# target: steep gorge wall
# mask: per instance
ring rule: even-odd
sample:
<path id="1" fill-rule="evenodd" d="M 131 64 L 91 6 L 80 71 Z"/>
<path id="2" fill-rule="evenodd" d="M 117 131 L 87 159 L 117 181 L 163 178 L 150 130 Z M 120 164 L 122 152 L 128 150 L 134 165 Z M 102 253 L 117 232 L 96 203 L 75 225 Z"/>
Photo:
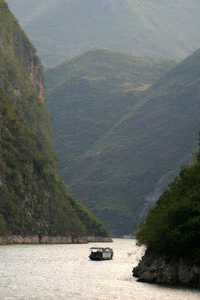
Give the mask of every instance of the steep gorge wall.
<path id="1" fill-rule="evenodd" d="M 4 0 L 0 0 L 0 235 L 1 243 L 5 244 L 14 243 L 30 243 L 41 242 L 48 243 L 69 242 L 68 237 L 73 237 L 73 242 L 89 235 L 102 236 L 108 236 L 108 231 L 99 220 L 72 196 L 57 174 L 57 157 L 53 145 L 50 117 L 46 107 L 43 72 L 41 63 L 34 48 L 19 25 L 18 22 L 9 10 L 8 6 Z"/>
<path id="2" fill-rule="evenodd" d="M 57 157 L 54 148 L 52 138 L 52 133 L 50 117 L 46 108 L 45 89 L 43 71 L 43 67 L 39 58 L 37 57 L 36 50 L 29 40 L 17 21 L 10 11 L 5 1 L 1 0 L 0 3 L 0 86 L 5 90 L 7 95 L 12 101 L 14 105 L 19 107 L 24 121 L 30 129 L 35 131 L 39 137 L 40 147 L 42 151 L 55 170 L 57 169 Z"/>
<path id="3" fill-rule="evenodd" d="M 0 33 L 0 51 L 2 59 L 0 66 L 1 78 L 1 86 L 6 89 L 6 82 L 5 84 L 6 75 L 11 75 L 12 79 L 16 81 L 20 79 L 13 76 L 16 74 L 9 74 L 8 62 L 14 65 L 12 72 L 14 72 L 14 66 L 17 72 L 16 68 L 19 67 L 23 73 L 19 74 L 23 77 L 28 74 L 28 76 L 24 79 L 29 80 L 36 93 L 39 95 L 44 91 L 44 80 L 42 72 L 42 66 L 40 61 L 36 54 L 36 50 L 32 44 L 30 43 L 25 34 L 21 28 L 18 22 L 11 13 L 7 5 L 4 1 L 0 1 L 1 28 Z M 16 89 L 16 86 L 10 86 L 9 91 Z M 45 98 L 41 96 L 40 100 L 44 102 Z M 21 84 L 18 88 L 23 88 Z"/>

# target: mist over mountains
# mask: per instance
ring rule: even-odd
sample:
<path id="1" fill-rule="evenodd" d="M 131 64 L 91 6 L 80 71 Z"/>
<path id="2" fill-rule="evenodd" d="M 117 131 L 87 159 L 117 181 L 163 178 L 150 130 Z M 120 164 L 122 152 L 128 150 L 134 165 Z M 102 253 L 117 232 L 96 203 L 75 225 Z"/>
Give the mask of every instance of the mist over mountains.
<path id="1" fill-rule="evenodd" d="M 135 55 L 153 57 L 157 59 L 164 58 L 172 58 L 177 60 L 181 60 L 199 48 L 200 32 L 200 3 L 195 0 L 170 0 L 166 1 L 156 0 L 142 0 L 138 1 L 132 0 L 60 0 L 40 0 L 35 1 L 29 0 L 7 0 L 8 4 L 33 43 L 36 47 L 39 55 L 45 66 L 49 66 L 79 54 L 93 47 L 103 47 L 125 52 Z"/>

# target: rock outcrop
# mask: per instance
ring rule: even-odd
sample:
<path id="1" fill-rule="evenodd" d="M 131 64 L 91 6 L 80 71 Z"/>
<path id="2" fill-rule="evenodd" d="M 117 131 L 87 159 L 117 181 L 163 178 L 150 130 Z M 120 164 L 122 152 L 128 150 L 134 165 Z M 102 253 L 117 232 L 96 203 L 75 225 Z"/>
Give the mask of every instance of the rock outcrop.
<path id="1" fill-rule="evenodd" d="M 177 257 L 170 255 L 169 256 L 165 255 L 160 255 L 147 250 L 145 254 L 142 259 L 137 266 L 133 268 L 133 276 L 138 277 L 138 281 L 143 282 L 164 284 L 175 285 L 184 285 L 191 286 L 200 287 L 200 262 L 196 260 L 189 257 Z"/>
<path id="2" fill-rule="evenodd" d="M 92 236 L 82 236 L 74 238 L 70 236 L 63 236 L 59 235 L 55 236 L 43 236 L 37 235 L 31 236 L 11 235 L 9 236 L 0 236 L 0 245 L 19 244 L 73 244 L 82 244 L 90 242 L 112 242 L 112 239 L 108 237 Z"/>

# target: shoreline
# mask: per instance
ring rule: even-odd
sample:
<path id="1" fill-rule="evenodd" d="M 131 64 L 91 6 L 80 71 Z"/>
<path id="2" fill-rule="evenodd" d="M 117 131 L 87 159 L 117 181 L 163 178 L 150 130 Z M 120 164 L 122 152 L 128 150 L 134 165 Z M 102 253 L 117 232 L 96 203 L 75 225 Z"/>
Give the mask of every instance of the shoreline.
<path id="1" fill-rule="evenodd" d="M 133 277 L 138 277 L 137 281 L 142 282 L 158 284 L 177 285 L 185 286 L 189 286 L 197 288 L 200 288 L 200 266 L 199 261 L 195 261 L 195 260 L 189 257 L 180 257 L 171 255 L 157 254 L 151 251 L 147 250 L 141 260 L 137 266 L 132 269 Z"/>
<path id="2" fill-rule="evenodd" d="M 8 236 L 0 236 L 0 245 L 22 244 L 85 244 L 91 242 L 113 242 L 113 241 L 110 237 L 90 236 L 70 237 L 72 236 L 59 236 L 61 235 L 55 236 L 44 236 L 36 235 L 30 236 L 14 235 L 10 235 Z"/>

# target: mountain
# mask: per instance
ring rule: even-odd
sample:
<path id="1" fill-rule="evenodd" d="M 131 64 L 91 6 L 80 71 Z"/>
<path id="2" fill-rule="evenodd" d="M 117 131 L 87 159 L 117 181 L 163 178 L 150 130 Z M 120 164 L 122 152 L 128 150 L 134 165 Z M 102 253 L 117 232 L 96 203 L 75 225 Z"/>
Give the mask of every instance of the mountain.
<path id="1" fill-rule="evenodd" d="M 140 199 L 128 208 L 128 202 L 133 192 L 130 183 L 131 179 L 127 179 L 134 170 L 130 160 L 133 155 L 131 152 L 124 157 L 123 153 L 131 142 L 127 141 L 126 147 L 122 146 L 124 140 L 131 139 L 128 126 L 125 134 L 121 137 L 121 132 L 115 132 L 109 141 L 104 141 L 109 132 L 114 130 L 119 121 L 131 113 L 132 109 L 138 106 L 138 95 L 145 90 L 176 63 L 166 60 L 161 63 L 112 50 L 104 49 L 93 49 L 54 67 L 47 69 L 45 73 L 47 96 L 47 105 L 52 117 L 52 123 L 54 134 L 54 142 L 60 161 L 60 173 L 62 178 L 77 197 L 103 220 L 109 228 L 117 230 L 121 227 L 124 234 L 131 231 L 131 225 L 136 223 L 133 207 L 140 206 Z M 115 137 L 118 144 L 114 151 L 109 147 L 116 146 L 112 141 Z"/>
<path id="2" fill-rule="evenodd" d="M 36 54 L 36 50 L 30 42 L 9 9 L 5 1 L 0 0 L 0 163 L 0 243 L 4 243 L 14 236 L 21 236 L 21 242 L 27 236 L 31 237 L 36 236 L 37 241 L 42 242 L 45 236 L 47 243 L 52 237 L 63 236 L 70 239 L 91 235 L 108 236 L 108 231 L 96 217 L 71 195 L 64 184 L 57 175 L 57 156 L 53 146 L 50 118 L 46 108 L 46 103 L 42 65 Z"/>
<path id="3" fill-rule="evenodd" d="M 113 230 L 124 233 L 136 220 L 143 218 L 148 208 L 152 206 L 168 183 L 175 177 L 181 165 L 191 161 L 191 148 L 194 152 L 197 148 L 197 137 L 199 125 L 199 92 L 200 72 L 199 67 L 200 49 L 160 78 L 156 83 L 138 96 L 138 101 L 129 113 L 121 118 L 87 153 L 78 159 L 73 169 L 73 179 L 65 178 L 71 190 L 76 190 L 76 195 L 79 199 L 89 203 L 95 213 L 104 221 L 107 226 Z M 72 174 L 71 169 L 68 174 Z M 101 205 L 97 204 L 101 201 Z"/>
<path id="4" fill-rule="evenodd" d="M 57 150 L 65 147 L 65 151 L 69 153 L 71 147 L 75 150 L 75 141 L 87 143 L 85 136 L 87 132 L 90 148 L 82 154 L 80 152 L 73 154 L 70 162 L 66 162 L 66 168 L 63 168 L 65 161 L 61 155 L 61 165 L 62 167 L 61 174 L 73 194 L 96 214 L 113 233 L 117 235 L 131 233 L 131 227 L 136 225 L 139 220 L 144 217 L 149 207 L 153 206 L 165 187 L 176 175 L 181 165 L 191 161 L 191 149 L 196 150 L 197 146 L 197 137 L 199 122 L 199 74 L 200 49 L 161 76 L 156 82 L 147 89 L 139 94 L 131 93 L 126 100 L 135 99 L 132 103 L 128 102 L 129 112 L 123 111 L 118 120 L 106 131 L 101 134 L 94 133 L 95 121 L 98 126 L 100 120 L 97 114 L 99 108 L 90 111 L 91 105 L 85 104 L 89 117 L 82 119 L 84 113 L 83 104 L 77 96 L 78 90 L 81 86 L 80 92 L 86 91 L 86 95 L 90 95 L 86 85 L 76 84 L 77 78 L 71 81 L 75 84 L 73 92 L 67 82 L 63 84 L 55 86 L 55 94 L 48 83 L 48 73 L 46 74 L 47 84 L 48 105 L 53 118 L 53 128 L 56 132 L 56 139 L 59 131 L 62 137 L 56 140 Z M 104 115 L 110 122 L 116 108 L 117 103 L 113 102 L 107 118 L 108 109 L 106 109 Z M 87 77 L 85 73 L 79 75 L 81 80 Z M 97 98 L 98 103 L 104 101 L 104 97 Z M 92 89 L 93 100 L 98 93 L 94 94 Z M 96 139 L 90 140 L 94 134 Z M 65 74 L 66 74 L 70 73 L 69 68 Z M 75 67 L 80 66 L 75 62 Z M 57 71 L 53 67 L 52 72 Z M 60 103 L 63 103 L 60 111 Z M 81 148 L 79 144 L 77 149 Z M 74 136 L 74 140 L 70 137 Z"/>
<path id="5" fill-rule="evenodd" d="M 42 0 L 38 1 L 26 0 L 7 0 L 8 4 L 13 12 L 19 20 L 21 25 L 26 32 L 37 49 L 40 57 L 45 66 L 49 66 L 77 55 L 91 48 L 98 47 L 103 47 L 125 52 L 140 56 L 149 56 L 158 59 L 165 57 L 180 60 L 184 58 L 199 48 L 200 34 L 199 30 L 200 26 L 200 5 L 199 1 L 193 0 L 162 1 L 158 0 L 142 0 L 138 1 L 132 0 L 78 0 L 74 1 L 70 0 Z"/>

